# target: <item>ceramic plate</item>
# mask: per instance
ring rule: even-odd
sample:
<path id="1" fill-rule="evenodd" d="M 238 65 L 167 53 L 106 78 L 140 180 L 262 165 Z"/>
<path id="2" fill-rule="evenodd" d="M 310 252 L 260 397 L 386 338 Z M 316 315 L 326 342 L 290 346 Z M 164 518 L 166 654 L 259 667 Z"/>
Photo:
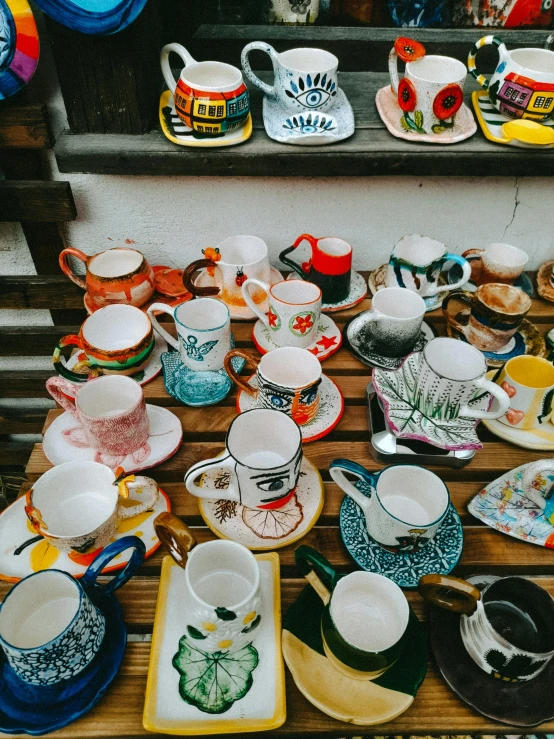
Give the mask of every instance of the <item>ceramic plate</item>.
<path id="1" fill-rule="evenodd" d="M 351 283 L 349 295 L 342 301 L 338 303 L 322 303 L 322 312 L 329 313 L 341 311 L 351 308 L 363 301 L 367 294 L 367 287 L 363 276 L 352 270 L 351 277 Z M 291 272 L 286 280 L 295 279 L 302 279 L 296 272 Z"/>
<path id="2" fill-rule="evenodd" d="M 519 277 L 514 280 L 513 285 L 519 288 L 532 298 L 534 290 L 531 278 L 524 271 Z M 454 263 L 447 274 L 447 279 L 449 284 L 458 282 L 462 277 L 462 269 L 461 265 Z M 470 279 L 461 289 L 467 292 L 475 292 L 477 289 L 477 285 Z"/>
<path id="3" fill-rule="evenodd" d="M 331 432 L 339 422 L 344 412 L 344 399 L 338 386 L 327 376 L 322 374 L 319 389 L 319 405 L 315 416 L 307 423 L 300 426 L 303 444 L 314 441 L 322 438 Z M 258 407 L 257 400 L 243 391 L 239 389 L 237 394 L 236 403 L 237 412 L 241 413 Z M 255 374 L 247 380 L 252 387 L 257 388 L 257 379 Z"/>
<path id="4" fill-rule="evenodd" d="M 25 86 L 34 74 L 38 61 L 40 48 L 38 33 L 34 17 L 27 0 L 0 0 L 0 100 L 12 96 Z"/>
<path id="5" fill-rule="evenodd" d="M 371 294 L 374 295 L 377 291 L 386 287 L 398 287 L 398 284 L 391 285 L 387 285 L 386 280 L 387 270 L 388 264 L 384 264 L 371 272 L 368 279 L 368 284 Z M 442 301 L 449 291 L 444 291 L 437 295 L 423 298 L 426 306 L 426 312 L 432 311 L 442 306 Z M 447 283 L 443 274 L 440 274 L 438 282 L 438 286 L 443 286 Z"/>
<path id="6" fill-rule="evenodd" d="M 77 421 L 69 412 L 65 412 L 56 418 L 45 432 L 42 445 L 44 454 L 53 465 L 71 461 L 98 461 L 114 469 L 120 466 L 128 473 L 135 472 L 156 466 L 173 456 L 180 446 L 183 432 L 180 420 L 172 412 L 165 408 L 146 404 L 150 425 L 150 434 L 148 438 L 149 452 L 145 457 L 143 449 L 123 458 L 96 453 L 91 447 L 82 446 L 79 440 L 79 447 L 70 441 L 70 434 L 76 429 L 80 428 Z"/>
<path id="7" fill-rule="evenodd" d="M 307 348 L 314 355 L 322 362 L 336 352 L 342 346 L 342 336 L 340 330 L 330 316 L 321 313 L 317 329 L 317 333 L 313 343 Z M 263 355 L 278 347 L 272 338 L 270 329 L 259 319 L 255 324 L 253 329 L 252 338 L 257 350 Z"/>
<path id="8" fill-rule="evenodd" d="M 388 85 L 378 90 L 375 101 L 378 112 L 389 133 L 396 137 L 416 143 L 443 144 L 453 144 L 464 140 L 474 135 L 478 129 L 470 109 L 463 103 L 454 119 L 454 125 L 440 133 L 420 133 L 416 130 L 411 128 L 407 122 L 402 125 L 408 115 L 401 110 L 396 97 L 392 91 L 391 86 Z M 410 119 L 415 127 L 412 114 Z"/>
<path id="9" fill-rule="evenodd" d="M 492 105 L 487 91 L 474 91 L 472 94 L 472 102 L 476 116 L 483 133 L 488 140 L 498 143 L 523 148 L 552 148 L 553 143 L 543 144 L 534 144 L 521 141 L 507 134 L 506 129 L 502 130 L 504 125 L 510 123 L 511 119 L 504 116 Z M 549 129 L 554 128 L 554 121 L 550 119 L 538 125 Z"/>
<path id="10" fill-rule="evenodd" d="M 242 306 L 228 306 L 232 320 L 244 320 L 249 321 L 257 318 L 251 310 L 246 305 Z M 197 287 L 215 286 L 214 278 L 209 275 L 206 269 L 202 269 L 194 283 Z M 275 268 L 271 265 L 270 270 L 270 281 L 272 285 L 276 283 L 284 280 L 283 275 Z M 259 305 L 261 311 L 267 312 L 268 308 L 267 299 Z M 215 294 L 214 298 L 219 299 Z"/>
<path id="11" fill-rule="evenodd" d="M 160 265 L 153 266 L 155 288 L 158 293 L 167 297 L 181 297 L 186 295 L 190 295 L 189 291 L 185 288 L 183 281 L 183 270 Z"/>
<path id="12" fill-rule="evenodd" d="M 405 636 L 406 648 L 395 664 L 381 676 L 373 680 L 360 680 L 348 677 L 336 669 L 325 656 L 322 641 L 321 630 L 322 602 L 311 586 L 307 586 L 289 609 L 284 617 L 282 642 L 284 658 L 297 687 L 307 700 L 324 713 L 340 721 L 366 726 L 380 724 L 393 720 L 410 707 L 425 676 L 427 668 L 427 644 L 424 630 L 412 610 Z"/>
<path id="13" fill-rule="evenodd" d="M 550 302 L 554 302 L 554 289 L 550 282 L 550 278 L 554 264 L 554 260 L 550 260 L 542 264 L 537 274 L 537 292 L 542 298 Z"/>
<path id="14" fill-rule="evenodd" d="M 166 390 L 172 397 L 186 405 L 193 407 L 202 407 L 217 404 L 227 396 L 233 387 L 233 383 L 224 368 L 217 371 L 194 371 L 184 365 L 178 351 L 173 351 L 162 354 L 162 360 L 164 371 L 164 382 Z M 235 371 L 239 375 L 247 361 L 241 357 L 236 356 L 231 358 L 231 363 Z M 231 344 L 234 348 L 234 340 Z"/>
<path id="15" fill-rule="evenodd" d="M 196 650 L 195 660 L 203 665 L 201 671 L 191 662 L 192 668 L 187 687 L 196 679 L 196 695 L 204 696 L 203 709 L 181 697 L 179 672 L 173 665 L 173 657 L 179 654 L 179 642 L 186 633 L 187 602 L 185 598 L 185 571 L 168 556 L 163 561 L 155 618 L 143 720 L 144 728 L 149 731 L 179 735 L 201 735 L 259 731 L 275 729 L 283 724 L 286 718 L 284 672 L 280 641 L 281 626 L 279 556 L 275 553 L 256 555 L 260 569 L 260 585 L 263 604 L 262 619 L 251 648 L 257 655 L 258 661 L 254 669 L 227 669 L 223 659 L 214 664 L 213 657 L 201 659 L 205 654 Z M 231 652 L 228 658 L 228 668 L 238 663 Z M 231 705 L 218 713 L 214 711 L 224 706 L 226 698 Z M 253 683 L 244 695 L 244 689 L 249 678 Z M 243 693 L 243 697 L 232 700 L 239 691 Z M 246 647 L 235 654 L 245 653 Z M 207 669 L 212 662 L 212 670 Z"/>
<path id="16" fill-rule="evenodd" d="M 522 355 L 544 356 L 546 349 L 545 341 L 536 326 L 524 318 L 518 330 L 505 347 L 496 352 L 482 351 L 487 360 L 487 364 L 491 367 L 501 367 L 505 362 L 514 357 Z M 447 325 L 447 335 L 467 342 L 465 335 L 450 325 Z"/>
<path id="17" fill-rule="evenodd" d="M 350 555 L 362 569 L 380 574 L 387 577 L 403 588 L 416 588 L 420 577 L 427 574 L 449 574 L 458 563 L 462 552 L 463 542 L 463 531 L 460 519 L 452 504 L 435 537 L 429 541 L 417 552 L 405 553 L 394 553 L 381 546 L 368 534 L 364 514 L 360 508 L 349 496 L 345 494 L 340 511 L 340 527 L 342 539 Z M 373 492 L 371 486 L 360 479 L 354 485 L 369 498 Z"/>
<path id="18" fill-rule="evenodd" d="M 209 500 L 198 498 L 200 512 L 205 522 L 214 533 L 221 538 L 234 540 L 253 550 L 271 550 L 288 545 L 302 538 L 316 523 L 323 507 L 324 499 L 324 486 L 317 468 L 304 456 L 301 465 L 300 475 L 295 496 L 285 505 L 278 509 L 264 511 L 247 508 L 236 502 L 225 500 Z M 229 480 L 228 474 L 216 469 L 206 474 L 215 481 L 219 475 L 218 485 L 222 490 L 227 487 Z"/>

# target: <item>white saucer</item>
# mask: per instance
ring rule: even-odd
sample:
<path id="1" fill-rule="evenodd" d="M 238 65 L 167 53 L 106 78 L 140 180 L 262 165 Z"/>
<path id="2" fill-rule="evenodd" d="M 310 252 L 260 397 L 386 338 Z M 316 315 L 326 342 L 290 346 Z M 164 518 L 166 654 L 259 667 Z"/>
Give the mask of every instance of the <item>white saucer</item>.
<path id="1" fill-rule="evenodd" d="M 257 318 L 251 310 L 246 306 L 234 306 L 229 306 L 231 319 L 236 320 L 243 320 L 247 321 Z M 208 274 L 207 269 L 203 269 L 194 282 L 195 286 L 200 287 L 209 287 L 216 286 L 215 279 Z M 270 265 L 270 279 L 271 285 L 284 280 L 283 275 L 274 267 Z M 258 305 L 262 311 L 267 312 L 268 308 L 267 299 Z M 220 299 L 215 294 L 215 299 Z"/>
<path id="2" fill-rule="evenodd" d="M 349 294 L 344 300 L 337 303 L 322 303 L 322 312 L 327 313 L 336 312 L 348 309 L 360 303 L 367 296 L 368 288 L 362 275 L 352 269 L 351 277 L 351 281 Z M 296 272 L 291 272 L 286 280 L 295 280 L 302 279 Z"/>
<path id="3" fill-rule="evenodd" d="M 337 351 L 342 346 L 342 336 L 340 330 L 333 320 L 327 315 L 321 313 L 315 340 L 307 349 L 321 361 L 325 360 Z M 279 347 L 272 339 L 270 329 L 259 319 L 254 326 L 252 336 L 253 341 L 258 351 L 263 355 Z"/>
<path id="4" fill-rule="evenodd" d="M 511 427 L 506 424 L 502 423 L 498 419 L 492 420 L 482 420 L 482 422 L 487 429 L 500 438 L 520 447 L 540 451 L 547 451 L 554 450 L 554 426 L 549 422 L 542 424 L 544 429 L 537 429 L 527 430 Z"/>
<path id="5" fill-rule="evenodd" d="M 80 428 L 76 419 L 67 411 L 57 417 L 45 432 L 42 445 L 44 454 L 53 465 L 74 461 L 95 461 L 103 463 L 115 470 L 119 465 L 128 473 L 150 468 L 158 465 L 173 456 L 180 446 L 183 432 L 180 420 L 168 409 L 147 404 L 146 407 L 150 423 L 150 435 L 147 440 L 151 452 L 145 457 L 142 450 L 124 458 L 100 454 L 90 447 L 84 446 L 75 446 L 69 441 L 68 432 Z"/>

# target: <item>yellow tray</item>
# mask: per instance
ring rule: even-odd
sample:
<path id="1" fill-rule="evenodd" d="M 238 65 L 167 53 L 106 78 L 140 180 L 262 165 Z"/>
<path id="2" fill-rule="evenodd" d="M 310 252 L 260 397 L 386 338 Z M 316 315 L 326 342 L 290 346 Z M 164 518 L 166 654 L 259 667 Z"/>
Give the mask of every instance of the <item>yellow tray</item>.
<path id="1" fill-rule="evenodd" d="M 510 120 L 497 111 L 490 101 L 487 91 L 473 91 L 472 100 L 475 113 L 480 126 L 486 138 L 492 142 L 523 148 L 554 148 L 554 121 L 550 120 L 540 123 L 531 120 L 523 119 Z"/>

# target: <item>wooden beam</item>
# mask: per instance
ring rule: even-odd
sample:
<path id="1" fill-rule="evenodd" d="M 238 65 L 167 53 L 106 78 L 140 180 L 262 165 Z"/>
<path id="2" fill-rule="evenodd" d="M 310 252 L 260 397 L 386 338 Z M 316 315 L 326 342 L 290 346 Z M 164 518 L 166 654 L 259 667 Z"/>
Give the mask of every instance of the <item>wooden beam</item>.
<path id="1" fill-rule="evenodd" d="M 77 213 L 69 182 L 15 181 L 8 180 L 0 182 L 0 221 L 57 222 L 62 222 L 75 220 Z"/>
<path id="2" fill-rule="evenodd" d="M 21 149 L 40 149 L 51 148 L 52 141 L 47 114 L 46 105 L 38 104 L 15 107 L 5 107 L 0 110 L 0 149 L 8 148 Z M 0 164 L 3 157 L 0 152 Z"/>

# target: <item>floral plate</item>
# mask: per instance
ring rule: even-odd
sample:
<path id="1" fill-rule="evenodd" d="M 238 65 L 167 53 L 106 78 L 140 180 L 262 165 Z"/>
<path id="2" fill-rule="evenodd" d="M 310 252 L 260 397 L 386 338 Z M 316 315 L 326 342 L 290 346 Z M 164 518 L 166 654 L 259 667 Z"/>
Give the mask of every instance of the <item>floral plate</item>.
<path id="1" fill-rule="evenodd" d="M 321 313 L 314 342 L 307 349 L 321 361 L 325 360 L 337 351 L 342 346 L 342 336 L 340 330 L 333 320 L 327 315 Z M 253 329 L 252 338 L 255 345 L 259 352 L 263 355 L 279 346 L 272 339 L 270 329 L 259 319 L 255 324 Z"/>
<path id="2" fill-rule="evenodd" d="M 372 296 L 379 290 L 388 287 L 399 287 L 397 283 L 388 286 L 386 281 L 388 264 L 384 264 L 371 272 L 368 279 L 368 286 Z M 441 307 L 443 299 L 448 293 L 446 290 L 436 295 L 423 297 L 426 307 L 426 313 Z M 443 286 L 447 283 L 443 274 L 440 274 L 438 282 L 438 286 Z"/>
<path id="3" fill-rule="evenodd" d="M 524 355 L 529 355 L 543 357 L 546 351 L 545 341 L 536 326 L 526 319 L 524 319 L 517 331 L 507 344 L 500 350 L 495 352 L 489 351 L 482 351 L 489 367 L 502 367 L 505 362 L 514 357 Z M 448 336 L 452 337 L 468 342 L 466 335 L 448 324 L 447 329 Z"/>
<path id="4" fill-rule="evenodd" d="M 353 307 L 363 301 L 367 295 L 367 287 L 363 276 L 352 269 L 351 278 L 350 291 L 348 295 L 344 300 L 337 303 L 322 303 L 322 312 L 329 313 L 342 311 Z M 288 275 L 287 280 L 291 280 L 302 279 L 295 271 Z"/>

